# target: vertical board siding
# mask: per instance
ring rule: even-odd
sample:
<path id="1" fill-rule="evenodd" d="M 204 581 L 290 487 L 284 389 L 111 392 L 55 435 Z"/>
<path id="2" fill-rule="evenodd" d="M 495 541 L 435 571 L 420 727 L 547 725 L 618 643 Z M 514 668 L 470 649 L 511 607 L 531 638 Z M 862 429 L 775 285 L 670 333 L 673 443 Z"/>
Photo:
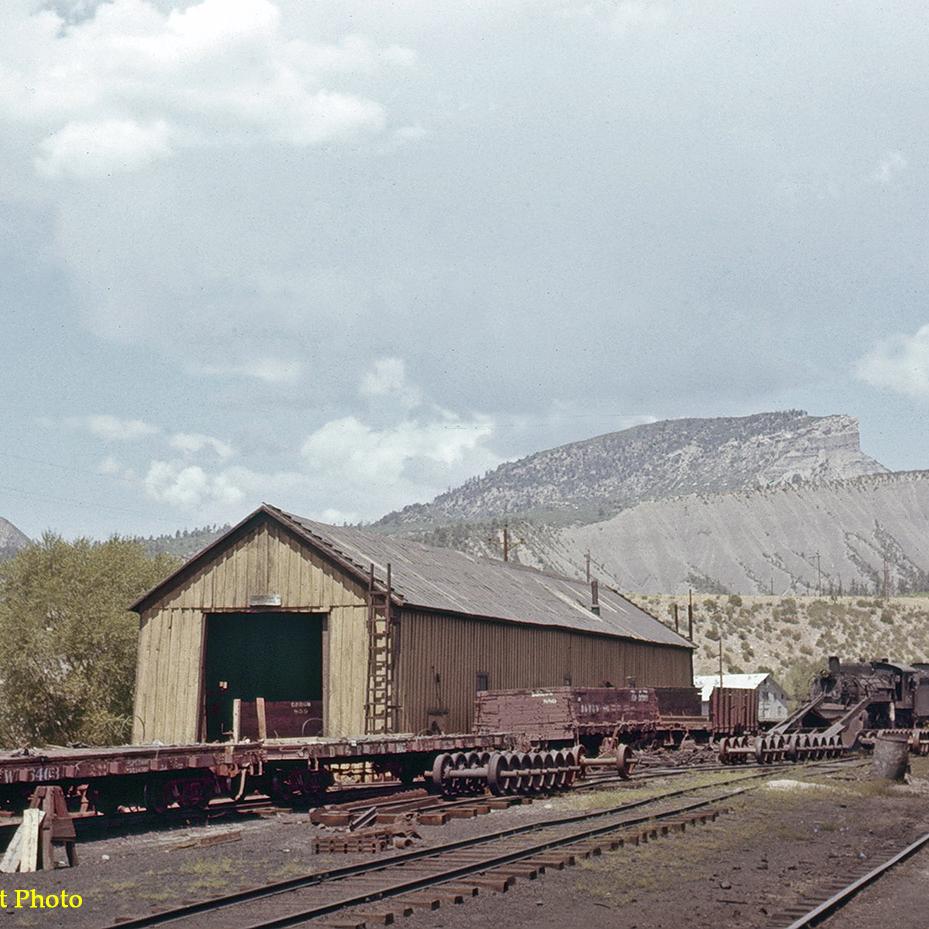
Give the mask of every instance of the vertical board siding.
<path id="1" fill-rule="evenodd" d="M 250 597 L 274 593 L 281 597 L 281 611 L 328 613 L 324 646 L 326 734 L 337 737 L 363 734 L 367 665 L 366 603 L 364 586 L 317 553 L 278 523 L 268 518 L 214 552 L 208 562 L 170 590 L 140 616 L 133 736 L 135 742 L 184 743 L 197 739 L 200 712 L 203 632 L 207 613 L 246 610 Z M 563 685 L 567 676 L 577 686 L 626 685 L 630 677 L 640 686 L 689 686 L 693 681 L 690 649 L 527 625 L 406 610 L 400 610 L 395 675 L 400 714 L 398 728 L 409 733 L 425 731 L 429 709 L 447 709 L 449 731 L 471 730 L 477 673 L 487 672 L 491 689 Z"/>
<path id="2" fill-rule="evenodd" d="M 170 591 L 141 615 L 134 708 L 133 741 L 140 743 L 158 740 L 170 745 L 196 740 L 200 710 L 201 642 L 207 612 L 246 609 L 250 597 L 272 593 L 282 596 L 281 611 L 328 612 L 329 667 L 324 692 L 331 735 L 355 735 L 363 731 L 367 654 L 365 589 L 298 541 L 284 528 L 268 520 L 221 550 L 198 571 Z"/>
<path id="3" fill-rule="evenodd" d="M 426 730 L 428 710 L 435 708 L 448 709 L 447 731 L 466 732 L 472 728 L 477 672 L 487 672 L 491 689 L 563 686 L 566 676 L 577 686 L 596 686 L 608 681 L 615 686 L 625 686 L 631 677 L 641 686 L 690 686 L 692 682 L 691 653 L 689 649 L 524 625 L 438 615 L 404 610 L 400 626 L 401 662 L 399 675 L 401 711 L 400 728 L 418 733 Z"/>

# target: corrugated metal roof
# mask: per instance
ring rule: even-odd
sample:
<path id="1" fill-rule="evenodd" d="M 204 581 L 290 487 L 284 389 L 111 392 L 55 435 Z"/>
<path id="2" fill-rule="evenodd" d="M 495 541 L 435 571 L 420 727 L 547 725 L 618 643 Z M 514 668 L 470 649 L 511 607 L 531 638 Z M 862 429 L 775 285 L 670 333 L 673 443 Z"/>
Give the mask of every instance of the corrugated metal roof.
<path id="1" fill-rule="evenodd" d="M 366 574 L 373 562 L 377 579 L 383 584 L 390 563 L 393 589 L 406 605 L 427 609 L 566 628 L 691 648 L 691 643 L 614 590 L 601 583 L 599 587 L 600 616 L 590 610 L 591 588 L 584 582 L 522 566 L 358 529 L 330 526 L 266 506 L 313 538 L 322 547 Z"/>
<path id="2" fill-rule="evenodd" d="M 757 673 L 731 673 L 722 675 L 723 682 L 722 687 L 729 688 L 754 690 L 764 682 L 771 674 L 765 672 Z M 694 686 L 701 689 L 701 699 L 706 701 L 710 699 L 713 689 L 720 684 L 720 674 L 713 675 L 695 675 L 694 680 Z"/>

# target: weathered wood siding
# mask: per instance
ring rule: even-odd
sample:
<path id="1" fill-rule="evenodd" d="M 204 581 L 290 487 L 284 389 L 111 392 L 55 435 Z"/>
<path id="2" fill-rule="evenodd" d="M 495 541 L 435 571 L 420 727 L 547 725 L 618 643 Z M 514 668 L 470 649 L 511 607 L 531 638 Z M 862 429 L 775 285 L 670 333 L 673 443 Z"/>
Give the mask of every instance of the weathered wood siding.
<path id="1" fill-rule="evenodd" d="M 442 707 L 449 709 L 447 731 L 466 732 L 472 728 L 477 673 L 488 673 L 490 689 L 562 686 L 567 678 L 577 686 L 597 686 L 607 681 L 616 686 L 625 686 L 631 676 L 639 686 L 691 686 L 692 664 L 690 649 L 526 625 L 437 615 L 403 610 L 400 625 L 399 681 L 400 729 L 416 732 L 426 730 L 428 709 Z"/>
<path id="2" fill-rule="evenodd" d="M 285 528 L 267 519 L 219 550 L 201 569 L 168 591 L 163 598 L 143 612 L 140 623 L 133 735 L 134 742 L 150 742 L 156 739 L 169 744 L 196 740 L 199 734 L 203 633 L 206 613 L 246 610 L 250 597 L 274 593 L 282 597 L 281 611 L 329 613 L 324 647 L 326 734 L 337 736 L 363 733 L 367 653 L 365 596 L 363 587 L 291 535 Z"/>

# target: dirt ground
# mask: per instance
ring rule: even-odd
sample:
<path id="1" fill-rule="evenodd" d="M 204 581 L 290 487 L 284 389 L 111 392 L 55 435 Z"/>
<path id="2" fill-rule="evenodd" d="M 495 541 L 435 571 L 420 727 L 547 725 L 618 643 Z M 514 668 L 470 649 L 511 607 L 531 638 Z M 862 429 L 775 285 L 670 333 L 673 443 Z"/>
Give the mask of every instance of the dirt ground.
<path id="1" fill-rule="evenodd" d="M 403 921 L 406 929 L 468 929 L 476 923 L 504 923 L 514 929 L 578 925 L 630 929 L 751 929 L 771 926 L 771 916 L 803 895 L 846 875 L 863 861 L 878 863 L 929 828 L 929 759 L 915 759 L 913 784 L 896 786 L 869 780 L 866 771 L 844 771 L 837 777 L 810 777 L 800 765 L 763 788 L 728 803 L 731 810 L 716 822 L 636 848 L 622 849 L 534 881 L 520 881 L 504 895 L 491 894 Z M 83 895 L 81 909 L 55 910 L 5 909 L 8 926 L 89 928 L 110 925 L 113 920 L 315 870 L 366 859 L 360 856 L 315 856 L 310 852 L 315 829 L 304 814 L 289 813 L 269 818 L 227 819 L 205 827 L 157 831 L 135 836 L 82 842 L 80 867 L 30 875 L 0 875 L 0 889 L 35 888 L 44 895 L 62 890 Z M 855 902 L 856 922 L 843 915 L 833 925 L 924 929 L 929 853 L 924 853 Z M 433 844 L 580 809 L 612 806 L 659 788 L 654 783 L 646 787 L 567 796 L 421 830 L 425 843 Z M 189 837 L 240 830 L 241 841 L 207 848 L 177 849 Z M 681 788 L 691 777 L 679 776 L 672 783 Z M 899 885 L 904 895 L 890 891 Z"/>

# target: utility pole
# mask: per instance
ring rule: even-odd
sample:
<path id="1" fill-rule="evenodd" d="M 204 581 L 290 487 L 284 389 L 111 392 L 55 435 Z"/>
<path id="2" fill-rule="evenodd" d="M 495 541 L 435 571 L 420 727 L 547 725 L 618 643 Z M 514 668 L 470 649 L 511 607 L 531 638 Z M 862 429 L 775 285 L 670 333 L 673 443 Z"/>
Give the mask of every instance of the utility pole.
<path id="1" fill-rule="evenodd" d="M 692 589 L 689 589 L 688 612 L 688 637 L 690 641 L 693 641 L 693 595 Z"/>
<path id="2" fill-rule="evenodd" d="M 586 580 L 589 585 L 591 578 L 591 555 L 589 550 L 585 553 L 586 576 Z"/>
<path id="3" fill-rule="evenodd" d="M 503 560 L 508 563 L 509 557 L 509 535 L 508 526 L 506 523 L 503 528 Z"/>
<path id="4" fill-rule="evenodd" d="M 883 599 L 887 599 L 890 592 L 890 585 L 889 562 L 885 557 L 883 563 Z"/>
<path id="5" fill-rule="evenodd" d="M 675 632 L 679 634 L 679 624 L 678 605 L 675 600 L 672 604 L 672 616 L 673 614 Z"/>
<path id="6" fill-rule="evenodd" d="M 723 636 L 721 627 L 718 627 L 718 646 L 719 668 L 719 674 L 720 688 L 722 689 L 724 685 L 723 682 Z"/>

